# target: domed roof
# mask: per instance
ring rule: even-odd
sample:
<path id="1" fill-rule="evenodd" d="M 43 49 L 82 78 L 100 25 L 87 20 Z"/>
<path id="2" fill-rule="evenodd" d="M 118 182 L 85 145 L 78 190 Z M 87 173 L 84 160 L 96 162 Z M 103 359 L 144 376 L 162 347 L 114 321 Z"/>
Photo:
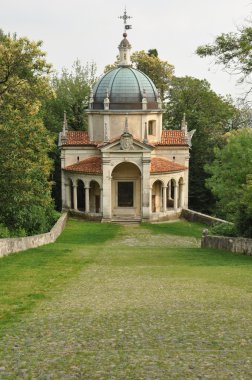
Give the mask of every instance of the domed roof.
<path id="1" fill-rule="evenodd" d="M 113 69 L 105 74 L 97 83 L 94 88 L 93 93 L 94 100 L 93 105 L 94 109 L 104 109 L 104 99 L 108 95 L 110 103 L 109 108 L 112 109 L 142 109 L 142 99 L 147 98 L 147 105 L 148 109 L 154 109 L 158 108 L 157 98 L 158 100 L 158 92 L 154 84 L 150 78 L 142 72 L 131 67 L 124 66 L 120 66 L 117 68 Z"/>

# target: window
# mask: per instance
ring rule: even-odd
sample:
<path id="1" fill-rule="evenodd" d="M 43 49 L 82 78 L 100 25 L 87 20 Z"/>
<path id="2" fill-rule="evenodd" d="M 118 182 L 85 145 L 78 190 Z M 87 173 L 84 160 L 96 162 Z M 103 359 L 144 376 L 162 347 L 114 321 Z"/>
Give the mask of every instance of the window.
<path id="1" fill-rule="evenodd" d="M 150 120 L 148 123 L 148 134 L 151 135 L 156 135 L 156 120 Z"/>
<path id="2" fill-rule="evenodd" d="M 133 182 L 118 182 L 118 207 L 133 207 Z"/>

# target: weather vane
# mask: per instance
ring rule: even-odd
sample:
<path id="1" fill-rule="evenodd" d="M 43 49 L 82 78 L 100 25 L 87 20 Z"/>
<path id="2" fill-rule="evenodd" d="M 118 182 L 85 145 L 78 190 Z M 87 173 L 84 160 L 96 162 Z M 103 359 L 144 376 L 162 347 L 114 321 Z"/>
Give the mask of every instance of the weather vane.
<path id="1" fill-rule="evenodd" d="M 128 25 L 127 22 L 127 20 L 132 18 L 132 16 L 128 16 L 127 14 L 126 7 L 125 8 L 123 16 L 119 16 L 120 19 L 123 19 L 124 25 L 125 30 L 130 29 L 132 29 L 132 25 Z"/>

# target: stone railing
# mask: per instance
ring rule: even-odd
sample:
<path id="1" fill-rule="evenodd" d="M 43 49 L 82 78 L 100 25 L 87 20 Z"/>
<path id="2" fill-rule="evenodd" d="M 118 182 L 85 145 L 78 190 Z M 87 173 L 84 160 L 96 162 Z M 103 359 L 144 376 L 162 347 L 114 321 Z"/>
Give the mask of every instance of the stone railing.
<path id="1" fill-rule="evenodd" d="M 203 224 L 212 225 L 216 223 L 230 223 L 224 220 L 217 218 L 188 209 L 182 209 L 181 216 L 183 218 L 191 222 L 198 222 Z"/>
<path id="2" fill-rule="evenodd" d="M 236 253 L 241 253 L 248 256 L 252 256 L 252 239 L 237 237 L 232 237 L 216 236 L 208 235 L 208 230 L 204 230 L 203 235 L 201 241 L 201 248 L 210 248 L 221 249 Z"/>
<path id="3" fill-rule="evenodd" d="M 8 238 L 0 239 L 0 257 L 8 255 L 15 252 L 23 251 L 25 250 L 54 242 L 64 229 L 67 219 L 67 213 L 64 213 L 58 220 L 51 230 L 50 232 L 42 234 L 32 236 L 16 238 Z"/>

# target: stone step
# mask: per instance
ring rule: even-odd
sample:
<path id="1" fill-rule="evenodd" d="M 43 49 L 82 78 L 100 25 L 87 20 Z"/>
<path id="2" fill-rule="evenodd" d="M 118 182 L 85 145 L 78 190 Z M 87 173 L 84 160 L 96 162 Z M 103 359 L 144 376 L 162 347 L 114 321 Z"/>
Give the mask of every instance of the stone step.
<path id="1" fill-rule="evenodd" d="M 139 225 L 141 222 L 141 218 L 139 217 L 121 216 L 119 217 L 114 217 L 111 219 L 111 223 L 121 224 L 126 225 Z"/>

